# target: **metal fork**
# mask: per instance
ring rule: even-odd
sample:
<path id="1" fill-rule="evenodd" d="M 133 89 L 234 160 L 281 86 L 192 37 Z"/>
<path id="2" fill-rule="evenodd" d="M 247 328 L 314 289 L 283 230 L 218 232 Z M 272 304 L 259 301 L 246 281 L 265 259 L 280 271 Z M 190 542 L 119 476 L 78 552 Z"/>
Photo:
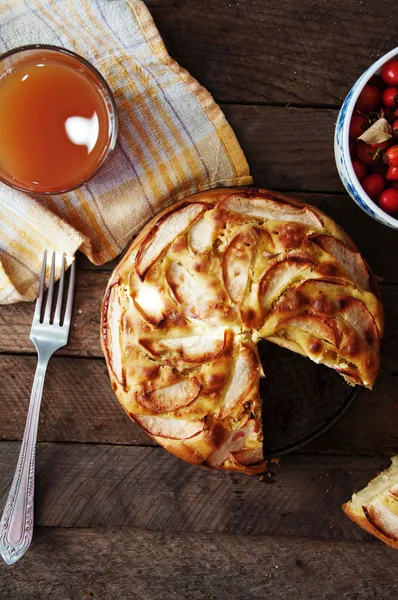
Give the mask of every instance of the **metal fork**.
<path id="1" fill-rule="evenodd" d="M 39 295 L 37 300 L 30 335 L 30 339 L 37 349 L 38 361 L 35 376 L 32 388 L 29 409 L 22 444 L 14 477 L 0 523 L 0 553 L 5 562 L 9 565 L 13 564 L 23 556 L 29 547 L 32 539 L 33 531 L 35 460 L 40 407 L 45 376 L 49 360 L 56 350 L 67 344 L 69 334 L 72 310 L 75 275 L 75 262 L 72 263 L 64 317 L 61 324 L 65 270 L 65 257 L 63 253 L 60 279 L 56 306 L 53 319 L 52 314 L 54 295 L 55 251 L 52 255 L 51 267 L 47 299 L 44 304 L 44 296 L 47 256 L 47 250 L 44 254 L 40 282 Z"/>

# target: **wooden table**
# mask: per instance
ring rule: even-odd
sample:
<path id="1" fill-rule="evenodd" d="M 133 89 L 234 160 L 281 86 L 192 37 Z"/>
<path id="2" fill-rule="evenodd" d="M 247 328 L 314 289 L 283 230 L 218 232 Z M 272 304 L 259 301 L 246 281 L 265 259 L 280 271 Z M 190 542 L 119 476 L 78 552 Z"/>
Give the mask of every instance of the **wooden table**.
<path id="1" fill-rule="evenodd" d="M 99 343 L 100 304 L 111 266 L 96 269 L 81 259 L 77 280 L 76 303 L 70 343 L 50 363 L 41 415 L 37 464 L 36 527 L 33 545 L 23 560 L 11 567 L 0 564 L 0 600 L 65 599 L 278 599 L 397 599 L 398 554 L 361 531 L 345 517 L 339 506 L 389 462 L 388 457 L 398 452 L 398 233 L 375 223 L 357 208 L 344 191 L 333 163 L 333 131 L 339 107 L 349 88 L 366 67 L 396 44 L 396 1 L 357 0 L 297 1 L 245 0 L 148 0 L 148 5 L 172 55 L 208 88 L 223 108 L 248 157 L 256 184 L 289 192 L 325 210 L 350 233 L 383 281 L 381 287 L 386 310 L 387 331 L 383 346 L 383 371 L 373 392 L 364 391 L 336 426 L 298 453 L 284 457 L 261 482 L 257 477 L 207 471 L 184 463 L 158 447 L 122 413 L 113 397 Z M 32 304 L 0 307 L 0 500 L 4 504 L 16 463 L 36 361 L 28 336 L 32 314 Z"/>

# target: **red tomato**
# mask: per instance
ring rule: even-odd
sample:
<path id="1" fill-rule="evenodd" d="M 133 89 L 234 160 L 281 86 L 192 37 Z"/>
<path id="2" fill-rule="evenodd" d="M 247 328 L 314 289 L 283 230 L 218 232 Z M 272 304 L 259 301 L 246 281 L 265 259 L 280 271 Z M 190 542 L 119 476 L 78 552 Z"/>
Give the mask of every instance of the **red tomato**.
<path id="1" fill-rule="evenodd" d="M 373 111 L 379 107 L 381 100 L 381 95 L 380 91 L 376 86 L 371 84 L 364 85 L 364 87 L 358 98 L 356 105 L 356 109 L 360 112 L 365 114 L 369 112 Z"/>
<path id="2" fill-rule="evenodd" d="M 398 137 L 398 118 L 396 118 L 393 122 L 391 126 L 392 126 L 392 134 L 396 137 Z"/>
<path id="3" fill-rule="evenodd" d="M 385 164 L 382 162 L 376 162 L 371 168 L 371 173 L 376 173 L 381 175 L 385 178 L 389 167 Z"/>
<path id="4" fill-rule="evenodd" d="M 357 156 L 364 164 L 368 165 L 372 165 L 376 162 L 381 160 L 381 150 L 387 147 L 389 142 L 384 142 L 380 144 L 366 144 L 364 141 L 360 140 L 357 143 L 357 149 L 356 147 Z"/>
<path id="5" fill-rule="evenodd" d="M 389 181 L 397 181 L 398 183 L 398 166 L 389 166 L 386 176 L 386 179 Z"/>
<path id="6" fill-rule="evenodd" d="M 382 66 L 380 73 L 381 77 L 386 84 L 391 86 L 392 85 L 398 85 L 398 59 L 393 58 Z"/>
<path id="7" fill-rule="evenodd" d="M 364 116 L 354 115 L 351 120 L 349 131 L 349 138 L 357 139 L 369 126 L 369 121 Z"/>
<path id="8" fill-rule="evenodd" d="M 382 95 L 382 101 L 383 105 L 389 108 L 394 108 L 398 106 L 398 87 L 394 86 L 395 87 L 386 87 L 383 92 Z"/>
<path id="9" fill-rule="evenodd" d="M 398 145 L 393 145 L 395 146 L 392 146 L 386 150 L 383 156 L 383 161 L 389 165 L 392 166 L 398 166 Z"/>
<path id="10" fill-rule="evenodd" d="M 379 88 L 379 89 L 384 87 L 385 86 L 384 82 L 379 75 L 373 75 L 368 82 L 371 85 L 373 85 Z"/>
<path id="11" fill-rule="evenodd" d="M 357 177 L 360 182 L 368 175 L 368 171 L 365 165 L 358 159 L 354 158 L 352 161 L 352 165 L 355 173 Z"/>
<path id="12" fill-rule="evenodd" d="M 380 195 L 377 200 L 378 205 L 387 213 L 390 214 L 398 212 L 398 188 L 390 187 L 392 188 L 385 189 Z"/>
<path id="13" fill-rule="evenodd" d="M 369 197 L 373 199 L 379 196 L 385 187 L 385 179 L 379 174 L 372 174 L 363 179 L 361 183 L 362 187 Z"/>

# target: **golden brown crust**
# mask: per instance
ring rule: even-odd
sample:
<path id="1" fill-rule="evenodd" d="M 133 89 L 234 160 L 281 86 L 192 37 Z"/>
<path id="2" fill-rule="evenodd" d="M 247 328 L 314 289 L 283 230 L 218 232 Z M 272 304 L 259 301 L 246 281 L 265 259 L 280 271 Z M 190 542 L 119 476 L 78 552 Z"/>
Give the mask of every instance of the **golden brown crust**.
<path id="1" fill-rule="evenodd" d="M 222 188 L 197 194 L 166 209 L 145 226 L 126 251 L 109 281 L 102 308 L 101 341 L 113 387 L 120 403 L 132 419 L 136 419 L 153 438 L 174 454 L 191 463 L 255 474 L 266 468 L 260 458 L 262 443 L 259 379 L 262 370 L 256 350 L 256 342 L 261 337 L 335 368 L 351 383 L 372 386 L 379 371 L 378 343 L 383 331 L 383 311 L 374 289 L 373 277 L 353 242 L 333 220 L 316 208 L 278 193 L 260 189 Z M 188 434 L 181 438 L 184 422 Z"/>
<path id="2" fill-rule="evenodd" d="M 398 548 L 398 456 L 394 456 L 391 460 L 391 465 L 371 480 L 367 486 L 352 496 L 351 500 L 343 505 L 342 509 L 353 522 L 388 545 L 394 548 Z"/>
<path id="3" fill-rule="evenodd" d="M 355 523 L 370 534 L 376 537 L 386 544 L 393 548 L 398 548 L 398 539 L 393 539 L 387 536 L 381 531 L 374 526 L 368 519 L 365 512 L 362 509 L 362 513 L 353 509 L 351 503 L 349 502 L 341 506 L 346 515 Z"/>

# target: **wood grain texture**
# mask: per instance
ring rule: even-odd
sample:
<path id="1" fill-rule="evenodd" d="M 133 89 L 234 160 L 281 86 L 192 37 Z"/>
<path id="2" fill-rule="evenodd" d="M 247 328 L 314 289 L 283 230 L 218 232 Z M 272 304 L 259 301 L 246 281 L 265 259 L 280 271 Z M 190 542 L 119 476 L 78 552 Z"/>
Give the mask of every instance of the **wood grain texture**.
<path id="1" fill-rule="evenodd" d="M 247 158 L 255 184 L 268 188 L 287 190 L 330 192 L 345 192 L 344 188 L 340 180 L 335 166 L 333 144 L 334 129 L 338 111 L 330 109 L 304 109 L 281 107 L 230 105 L 222 105 L 222 109 L 235 132 Z"/>
<path id="2" fill-rule="evenodd" d="M 36 494 L 35 517 L 36 525 L 69 527 L 130 526 L 166 532 L 179 531 L 241 534 L 246 535 L 285 535 L 304 536 L 321 539 L 367 539 L 368 535 L 352 523 L 340 509 L 341 504 L 389 464 L 389 460 L 381 457 L 290 455 L 283 458 L 279 465 L 270 462 L 270 474 L 262 480 L 234 473 L 213 471 L 190 465 L 172 456 L 161 448 L 90 444 L 41 443 L 38 447 L 36 475 Z M 0 503 L 5 503 L 20 445 L 15 442 L 0 442 Z"/>
<path id="3" fill-rule="evenodd" d="M 379 543 L 325 542 L 290 537 L 278 538 L 263 536 L 244 537 L 240 536 L 201 534 L 163 534 L 124 528 L 89 530 L 75 530 L 36 528 L 32 546 L 22 561 L 10 567 L 0 564 L 0 583 L 2 600 L 42 600 L 47 597 L 62 600 L 166 600 L 281 600 L 287 598 L 298 600 L 388 600 L 396 597 L 398 592 L 396 577 L 398 554 Z"/>
<path id="4" fill-rule="evenodd" d="M 111 386 L 104 360 L 87 359 L 83 360 L 55 357 L 50 361 L 46 379 L 40 415 L 39 440 L 46 441 L 96 442 L 100 443 L 156 445 L 154 441 L 139 427 L 132 423 L 118 404 Z M 14 356 L 0 356 L 0 372 L 2 376 L 0 391 L 0 404 L 2 413 L 8 417 L 0 420 L 0 439 L 15 440 L 22 439 L 26 418 L 30 393 L 36 366 L 36 357 Z"/>
<path id="5" fill-rule="evenodd" d="M 396 16 L 396 0 L 384 0 L 382 4 L 368 0 L 347 0 L 343 6 L 339 0 L 324 2 L 285 0 L 277 2 L 270 0 L 192 0 L 188 1 L 146 0 L 170 54 L 206 87 L 210 90 L 219 102 L 320 104 L 340 105 L 352 85 L 365 69 L 380 56 L 396 46 L 393 23 Z"/>
<path id="6" fill-rule="evenodd" d="M 121 444 L 128 445 L 157 445 L 140 427 L 130 421 L 119 406 L 110 385 L 104 361 L 91 359 L 79 360 L 68 358 L 54 358 L 50 363 L 44 393 L 40 417 L 39 440 L 44 442 L 59 441 Z M 396 393 L 398 378 L 384 372 L 372 392 L 364 389 L 337 424 L 301 451 L 324 454 L 353 454 L 390 456 L 398 452 L 397 424 L 398 418 L 398 397 Z M 0 419 L 0 440 L 21 440 L 28 408 L 28 400 L 37 360 L 33 357 L 15 356 L 0 356 L 0 372 L 3 376 L 0 391 L 0 407 L 6 418 Z M 286 398 L 287 405 L 294 403 L 296 399 Z"/>

